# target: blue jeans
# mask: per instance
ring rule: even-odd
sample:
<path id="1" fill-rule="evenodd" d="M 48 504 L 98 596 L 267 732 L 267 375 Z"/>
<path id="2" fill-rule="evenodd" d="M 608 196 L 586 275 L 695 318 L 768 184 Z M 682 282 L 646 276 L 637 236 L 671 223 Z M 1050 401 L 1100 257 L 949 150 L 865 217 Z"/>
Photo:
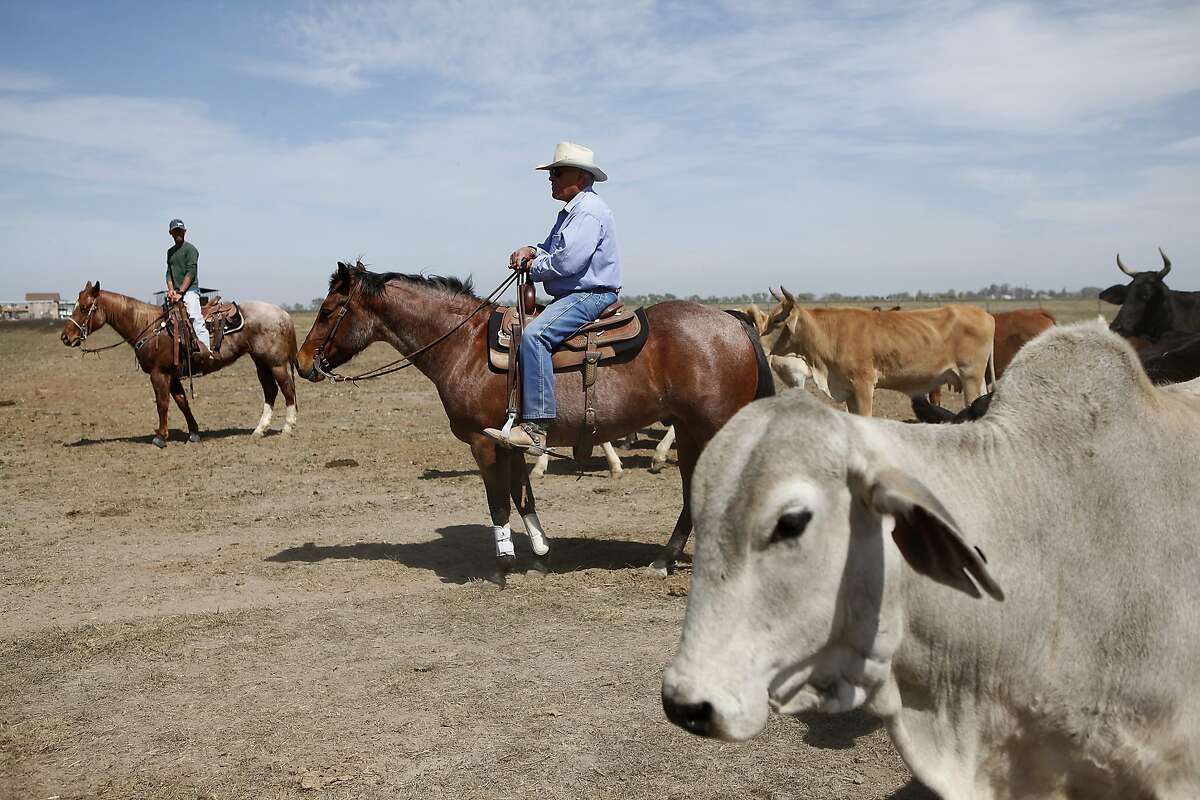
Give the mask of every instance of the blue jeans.
<path id="1" fill-rule="evenodd" d="M 548 424 L 556 417 L 555 382 L 552 360 L 552 350 L 584 324 L 595 320 L 605 308 L 617 301 L 617 292 L 602 290 L 575 292 L 558 298 L 548 305 L 527 327 L 522 336 L 519 352 L 522 377 L 522 418 L 526 421 Z"/>

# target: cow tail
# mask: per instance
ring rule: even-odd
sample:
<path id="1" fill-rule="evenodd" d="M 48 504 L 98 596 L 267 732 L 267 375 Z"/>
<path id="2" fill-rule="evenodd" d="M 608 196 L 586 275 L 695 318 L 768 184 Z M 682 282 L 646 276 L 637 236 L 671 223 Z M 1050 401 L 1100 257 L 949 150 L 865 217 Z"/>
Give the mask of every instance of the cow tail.
<path id="1" fill-rule="evenodd" d="M 730 309 L 725 312 L 738 319 L 741 323 L 754 348 L 758 371 L 756 391 L 754 399 L 759 399 L 775 395 L 775 386 L 772 372 L 764 350 L 762 346 L 760 337 L 752 319 L 746 313 L 739 310 Z"/>
<path id="2" fill-rule="evenodd" d="M 987 387 L 988 393 L 994 392 L 996 380 L 994 358 L 994 353 L 995 347 L 994 336 L 989 350 L 989 354 L 987 362 L 987 377 L 988 383 Z"/>

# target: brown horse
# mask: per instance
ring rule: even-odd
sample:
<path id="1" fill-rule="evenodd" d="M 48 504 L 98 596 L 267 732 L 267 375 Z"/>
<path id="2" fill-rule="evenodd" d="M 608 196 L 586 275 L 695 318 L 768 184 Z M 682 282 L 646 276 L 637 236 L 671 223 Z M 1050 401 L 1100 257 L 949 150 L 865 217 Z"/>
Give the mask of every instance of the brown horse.
<path id="1" fill-rule="evenodd" d="M 166 445 L 169 400 L 172 396 L 187 420 L 190 442 L 199 442 L 199 427 L 191 411 L 181 380 L 187 374 L 184 359 L 176 367 L 173 338 L 162 325 L 162 308 L 119 294 L 101 290 L 99 282 L 89 281 L 80 293 L 70 318 L 65 323 L 61 338 L 67 346 L 80 347 L 88 336 L 108 324 L 133 348 L 139 368 L 149 374 L 156 400 L 159 422 L 152 442 L 160 448 Z M 275 399 L 282 389 L 287 409 L 283 433 L 290 433 L 296 422 L 295 381 L 288 368 L 295 364 L 297 350 L 295 330 L 290 316 L 279 306 L 257 301 L 238 302 L 246 324 L 240 331 L 226 335 L 206 372 L 218 371 L 248 353 L 255 364 L 264 395 L 263 413 L 253 435 L 262 437 L 270 423 Z"/>
<path id="2" fill-rule="evenodd" d="M 506 410 L 506 376 L 490 369 L 487 357 L 487 308 L 464 321 L 481 304 L 469 285 L 457 279 L 391 273 L 377 274 L 339 262 L 320 312 L 298 355 L 299 372 L 314 382 L 376 341 L 385 341 L 402 353 L 414 353 L 463 322 L 462 328 L 415 358 L 414 366 L 435 383 L 455 436 L 469 445 L 483 477 L 493 528 L 498 539 L 507 539 L 511 497 L 523 519 L 536 551 L 544 552 L 542 531 L 522 451 L 501 449 L 482 429 L 502 423 Z M 601 367 L 596 382 L 596 442 L 613 440 L 666 418 L 674 420 L 678 434 L 678 459 L 683 487 L 683 507 L 671 537 L 652 567 L 663 575 L 680 555 L 692 528 L 689 500 L 692 473 L 703 446 L 736 411 L 757 397 L 773 393 L 773 384 L 757 334 L 741 321 L 717 310 L 677 300 L 648 307 L 649 334 L 639 354 Z M 558 417 L 548 433 L 550 446 L 574 445 L 585 416 L 581 371 L 575 370 L 556 374 Z M 512 557 L 496 557 L 501 576 L 511 567 Z"/>

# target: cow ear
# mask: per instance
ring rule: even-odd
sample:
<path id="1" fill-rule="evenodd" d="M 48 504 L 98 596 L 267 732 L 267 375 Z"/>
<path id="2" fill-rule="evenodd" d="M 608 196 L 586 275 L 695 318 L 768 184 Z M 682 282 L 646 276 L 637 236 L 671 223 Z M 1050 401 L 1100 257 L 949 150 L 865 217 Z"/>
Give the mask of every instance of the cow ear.
<path id="1" fill-rule="evenodd" d="M 1124 305 L 1127 295 L 1127 285 L 1119 284 L 1108 287 L 1099 293 L 1099 299 L 1105 302 L 1116 305 Z"/>
<path id="2" fill-rule="evenodd" d="M 859 499 L 876 513 L 892 515 L 896 521 L 892 536 L 909 565 L 918 573 L 976 598 L 982 597 L 980 587 L 996 600 L 1004 600 L 1004 592 L 990 574 L 982 551 L 967 544 L 952 516 L 932 492 L 913 477 L 895 468 L 883 468 L 869 478 L 857 480 Z"/>

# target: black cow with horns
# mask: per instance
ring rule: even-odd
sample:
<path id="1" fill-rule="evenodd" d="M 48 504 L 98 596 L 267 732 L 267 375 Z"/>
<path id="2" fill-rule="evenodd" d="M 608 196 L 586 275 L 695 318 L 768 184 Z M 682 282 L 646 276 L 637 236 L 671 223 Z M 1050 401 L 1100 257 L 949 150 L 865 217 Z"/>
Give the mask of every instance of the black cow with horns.
<path id="1" fill-rule="evenodd" d="M 1152 342 L 1156 341 L 1169 332 L 1200 333 L 1200 292 L 1173 290 L 1166 286 L 1164 279 L 1171 270 L 1171 261 L 1160 248 L 1163 265 L 1162 270 L 1138 272 L 1125 267 L 1118 253 L 1117 260 L 1118 268 L 1132 279 L 1129 284 L 1111 286 L 1100 293 L 1099 299 L 1122 307 L 1109 328 L 1125 338 L 1136 338 Z"/>
<path id="2" fill-rule="evenodd" d="M 1200 376 L 1200 292 L 1176 291 L 1166 286 L 1164 279 L 1171 269 L 1170 258 L 1159 248 L 1164 267 L 1158 271 L 1135 272 L 1126 267 L 1118 254 L 1117 261 L 1118 268 L 1133 279 L 1128 285 L 1115 285 L 1100 292 L 1099 299 L 1122 306 L 1110 327 L 1115 332 L 1131 340 L 1148 375 L 1156 383 L 1171 383 L 1189 380 Z"/>

